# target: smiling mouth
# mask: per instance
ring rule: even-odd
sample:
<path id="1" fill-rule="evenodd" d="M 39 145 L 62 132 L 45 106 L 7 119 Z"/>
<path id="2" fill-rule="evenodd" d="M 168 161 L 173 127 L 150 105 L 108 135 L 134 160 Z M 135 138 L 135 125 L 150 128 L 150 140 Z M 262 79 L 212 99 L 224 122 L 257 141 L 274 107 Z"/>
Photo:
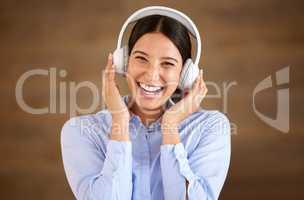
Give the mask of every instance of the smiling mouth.
<path id="1" fill-rule="evenodd" d="M 161 86 L 158 86 L 146 84 L 140 82 L 136 82 L 138 86 L 145 95 L 152 96 L 158 95 L 163 91 L 165 87 Z"/>

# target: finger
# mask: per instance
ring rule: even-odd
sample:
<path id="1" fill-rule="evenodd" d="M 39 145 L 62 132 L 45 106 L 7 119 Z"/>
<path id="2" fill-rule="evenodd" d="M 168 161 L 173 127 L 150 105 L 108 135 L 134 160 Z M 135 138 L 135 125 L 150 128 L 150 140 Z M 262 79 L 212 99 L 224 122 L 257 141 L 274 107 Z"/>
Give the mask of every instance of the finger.
<path id="1" fill-rule="evenodd" d="M 202 83 L 206 83 L 204 81 L 204 72 L 202 68 L 201 71 L 201 75 Z"/>
<path id="2" fill-rule="evenodd" d="M 198 87 L 200 83 L 200 76 L 199 74 L 196 78 L 195 82 L 193 86 L 192 90 L 196 90 Z"/>
<path id="3" fill-rule="evenodd" d="M 113 55 L 110 53 L 109 52 L 106 68 L 103 73 L 102 92 L 103 98 L 106 99 L 110 92 L 113 92 L 113 87 L 115 83 L 115 73 L 113 63 Z"/>
<path id="4" fill-rule="evenodd" d="M 120 87 L 117 83 L 116 86 L 119 92 L 120 92 Z"/>
<path id="5" fill-rule="evenodd" d="M 102 76 L 102 94 L 104 97 L 105 99 L 106 97 L 106 96 L 109 90 L 110 85 L 109 82 L 108 77 L 108 73 L 105 71 L 103 71 Z"/>
<path id="6" fill-rule="evenodd" d="M 202 89 L 204 85 L 203 72 L 202 68 L 200 71 L 200 89 Z"/>
<path id="7" fill-rule="evenodd" d="M 201 75 L 200 91 L 200 95 L 203 99 L 205 97 L 208 90 L 206 86 L 206 84 L 203 78 L 203 70 L 202 69 L 200 73 Z"/>
<path id="8" fill-rule="evenodd" d="M 108 70 L 109 69 L 110 69 L 113 64 L 113 58 L 112 53 L 109 53 L 107 61 L 107 66 L 106 64 Z"/>
<path id="9" fill-rule="evenodd" d="M 201 82 L 201 78 L 200 74 L 199 74 L 196 79 L 195 84 L 193 88 L 193 92 L 197 92 L 200 86 Z"/>
<path id="10" fill-rule="evenodd" d="M 197 93 L 199 86 L 200 82 L 199 84 L 200 80 L 199 76 L 198 76 L 192 86 L 192 87 L 188 92 L 187 98 L 191 98 L 191 96 L 195 95 Z"/>
<path id="11" fill-rule="evenodd" d="M 108 79 L 108 81 L 113 81 L 115 78 L 115 73 L 113 61 L 113 56 L 111 52 L 108 57 L 108 63 L 107 61 L 106 72 L 105 70 L 106 74 L 105 75 L 106 79 Z"/>
<path id="12" fill-rule="evenodd" d="M 203 90 L 204 86 L 204 83 L 205 85 L 203 78 L 203 71 L 204 70 L 200 69 L 198 79 L 199 79 L 198 82 L 198 87 L 196 91 L 195 92 L 196 96 L 195 94 L 195 100 L 198 105 L 199 105 L 201 101 L 204 97 L 204 93 L 203 95 L 204 89 Z"/>

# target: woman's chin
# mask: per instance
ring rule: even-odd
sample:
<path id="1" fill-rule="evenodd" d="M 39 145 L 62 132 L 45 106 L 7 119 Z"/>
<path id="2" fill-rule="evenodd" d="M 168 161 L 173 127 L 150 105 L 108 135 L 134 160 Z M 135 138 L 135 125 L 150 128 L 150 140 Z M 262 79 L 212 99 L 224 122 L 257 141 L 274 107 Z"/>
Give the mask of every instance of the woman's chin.
<path id="1" fill-rule="evenodd" d="M 159 109 L 162 105 L 160 99 L 150 99 L 138 97 L 136 102 L 139 107 L 144 110 L 154 110 Z"/>

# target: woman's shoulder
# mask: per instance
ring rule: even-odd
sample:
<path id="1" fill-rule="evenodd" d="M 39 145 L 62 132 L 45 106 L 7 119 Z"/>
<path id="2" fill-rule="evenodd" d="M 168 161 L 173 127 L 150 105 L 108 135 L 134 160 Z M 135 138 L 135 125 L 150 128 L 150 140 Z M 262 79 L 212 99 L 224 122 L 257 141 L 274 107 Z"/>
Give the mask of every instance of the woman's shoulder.
<path id="1" fill-rule="evenodd" d="M 87 128 L 92 128 L 99 125 L 104 125 L 110 123 L 111 119 L 111 113 L 107 110 L 102 110 L 98 112 L 93 114 L 82 115 L 73 117 L 72 117 L 65 122 L 63 126 L 63 128 L 67 127 L 82 128 L 85 130 L 89 129 Z"/>
<path id="2" fill-rule="evenodd" d="M 229 123 L 229 119 L 228 116 L 224 113 L 218 110 L 217 110 L 199 109 L 199 110 L 193 113 L 188 117 L 190 120 L 194 120 L 207 121 L 210 123 L 213 121 L 228 121 Z"/>
<path id="3" fill-rule="evenodd" d="M 217 127 L 230 128 L 230 121 L 228 116 L 222 112 L 218 110 L 213 110 L 201 109 L 193 113 L 185 120 L 185 124 L 190 125 L 188 124 L 193 124 L 194 127 L 200 126 L 205 128 L 208 129 L 212 128 Z"/>
<path id="4" fill-rule="evenodd" d="M 228 116 L 222 112 L 218 110 L 211 110 L 201 109 L 188 116 L 181 124 L 180 129 L 180 133 L 182 137 L 182 140 L 187 151 L 190 156 L 197 148 L 205 148 L 208 144 L 213 146 L 227 144 L 229 145 L 230 141 L 230 124 Z"/>
<path id="5" fill-rule="evenodd" d="M 229 120 L 228 115 L 218 110 L 207 110 L 203 109 L 198 113 L 202 116 L 205 116 L 206 120 L 207 121 L 209 122 L 207 123 L 213 123 L 218 122 L 229 123 Z"/>
<path id="6" fill-rule="evenodd" d="M 61 131 L 61 141 L 63 142 L 67 141 L 71 142 L 76 140 L 80 140 L 87 139 L 97 141 L 95 140 L 100 140 L 100 138 L 106 138 L 108 134 L 111 127 L 111 113 L 107 110 L 105 109 L 93 114 L 90 114 L 73 117 L 67 120 L 63 125 Z"/>

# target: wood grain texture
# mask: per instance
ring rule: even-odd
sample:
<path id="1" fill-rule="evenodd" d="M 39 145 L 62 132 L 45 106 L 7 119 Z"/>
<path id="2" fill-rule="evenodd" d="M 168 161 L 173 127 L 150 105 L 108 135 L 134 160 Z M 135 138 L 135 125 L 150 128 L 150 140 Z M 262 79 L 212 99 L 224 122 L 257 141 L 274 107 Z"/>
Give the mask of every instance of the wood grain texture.
<path id="1" fill-rule="evenodd" d="M 72 82 L 90 81 L 101 89 L 101 71 L 106 64 L 107 54 L 115 49 L 118 33 L 123 22 L 133 11 L 144 6 L 161 4 L 180 9 L 190 16 L 197 25 L 202 36 L 203 48 L 200 66 L 204 68 L 205 81 L 213 82 L 222 88 L 224 82 L 234 82 L 238 84 L 229 89 L 226 114 L 234 125 L 235 133 L 232 137 L 232 155 L 229 173 L 220 198 L 225 200 L 244 199 L 248 200 L 255 199 L 304 199 L 304 129 L 303 125 L 304 79 L 304 50 L 303 1 L 297 0 L 292 1 L 262 0 L 255 1 L 245 0 L 193 1 L 169 1 L 165 4 L 160 1 L 71 1 L 67 0 L 55 1 L 46 0 L 12 1 L 5 0 L 0 2 L 0 41 L 1 69 L 0 90 L 1 100 L 0 181 L 1 199 L 42 199 L 46 200 L 61 199 L 74 199 L 65 177 L 60 153 L 60 130 L 63 124 L 69 117 L 69 113 L 60 114 L 58 106 L 55 114 L 34 115 L 24 112 L 16 103 L 15 90 L 17 81 L 24 72 L 33 69 L 43 69 L 48 70 L 52 67 L 66 70 L 67 74 L 64 78 L 57 76 L 57 95 L 59 95 L 59 82 L 65 82 L 68 86 Z M 260 81 L 285 66 L 290 66 L 290 132 L 286 134 L 281 133 L 262 122 L 254 113 L 252 107 L 252 91 Z M 37 108 L 47 106 L 49 102 L 49 80 L 43 76 L 30 79 L 24 86 L 24 98 L 27 103 Z M 270 116 L 275 117 L 276 107 L 276 93 L 271 89 L 257 97 L 257 108 Z M 224 112 L 223 98 L 206 98 L 202 105 L 207 109 L 216 109 Z M 88 107 L 92 100 L 90 92 L 84 89 L 79 92 L 77 100 L 80 107 Z M 118 81 L 123 93 L 127 93 L 125 81 L 120 77 Z M 216 90 L 210 86 L 210 95 Z"/>

